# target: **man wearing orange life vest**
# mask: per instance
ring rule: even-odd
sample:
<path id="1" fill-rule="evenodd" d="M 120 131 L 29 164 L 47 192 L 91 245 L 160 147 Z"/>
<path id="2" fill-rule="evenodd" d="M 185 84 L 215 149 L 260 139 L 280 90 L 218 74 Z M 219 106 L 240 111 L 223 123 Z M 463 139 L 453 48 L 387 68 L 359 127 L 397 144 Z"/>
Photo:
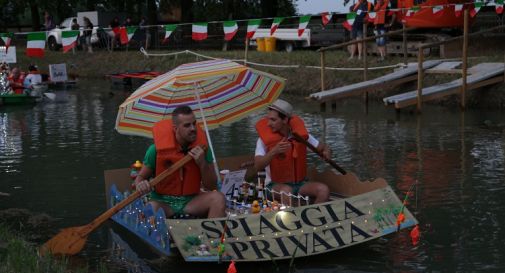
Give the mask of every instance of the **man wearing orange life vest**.
<path id="1" fill-rule="evenodd" d="M 16 67 L 12 69 L 10 74 L 8 78 L 10 85 L 13 90 L 15 94 L 23 94 L 24 90 L 24 86 L 23 85 L 25 76 L 24 73 L 20 72 L 19 68 Z"/>
<path id="2" fill-rule="evenodd" d="M 200 146 L 207 146 L 207 140 L 204 131 L 197 125 L 194 113 L 189 106 L 181 106 L 172 111 L 172 120 L 164 120 L 156 123 L 153 129 L 154 144 L 150 146 L 146 153 L 143 166 L 135 180 L 135 189 L 143 194 L 150 193 L 150 201 L 155 212 L 158 208 L 163 208 L 167 217 L 178 216 L 187 214 L 199 217 L 215 218 L 225 216 L 225 197 L 220 191 L 200 192 L 201 183 L 208 190 L 215 190 L 217 179 L 212 164 L 212 154 L 209 150 L 206 154 Z M 190 154 L 195 160 L 188 163 L 172 175 L 168 177 L 157 185 L 152 192 L 147 179 L 160 174 L 171 165 L 183 158 L 186 154 Z"/>
<path id="3" fill-rule="evenodd" d="M 267 181 L 271 180 L 267 187 L 277 192 L 290 192 L 296 195 L 309 196 L 316 203 L 326 202 L 329 198 L 329 190 L 326 185 L 318 182 L 311 182 L 307 181 L 307 164 L 306 159 L 307 147 L 302 143 L 292 140 L 292 133 L 296 133 L 305 139 L 323 153 L 325 157 L 330 158 L 330 150 L 328 146 L 320 142 L 307 132 L 303 120 L 298 116 L 293 114 L 293 108 L 288 102 L 279 99 L 270 106 L 266 117 L 257 122 L 256 127 L 259 137 L 256 145 L 255 158 L 255 169 L 260 170 L 265 169 L 267 174 Z"/>
<path id="4" fill-rule="evenodd" d="M 386 33 L 387 28 L 391 27 L 395 19 L 395 12 L 389 24 L 386 24 L 387 15 L 388 11 L 387 9 L 389 5 L 389 0 L 378 0 L 375 6 L 376 16 L 374 21 L 375 29 L 375 35 L 382 35 Z M 379 61 L 384 61 L 386 54 L 386 37 L 384 36 L 376 39 L 377 48 L 380 54 L 380 58 Z"/>

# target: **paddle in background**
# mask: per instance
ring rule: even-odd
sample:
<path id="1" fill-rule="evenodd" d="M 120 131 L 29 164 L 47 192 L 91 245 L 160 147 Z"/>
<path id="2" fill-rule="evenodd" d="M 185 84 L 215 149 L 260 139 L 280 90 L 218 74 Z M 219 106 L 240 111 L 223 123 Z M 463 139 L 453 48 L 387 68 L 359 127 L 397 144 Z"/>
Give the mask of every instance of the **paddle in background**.
<path id="1" fill-rule="evenodd" d="M 74 255 L 81 251 L 86 242 L 88 235 L 103 223 L 123 208 L 137 199 L 142 196 L 140 192 L 136 191 L 125 199 L 108 210 L 93 220 L 93 221 L 86 225 L 78 227 L 65 228 L 39 248 L 39 254 L 43 256 L 44 254 L 61 255 Z M 149 182 L 150 186 L 153 187 L 164 179 L 172 174 L 193 159 L 190 154 L 185 156 Z"/>

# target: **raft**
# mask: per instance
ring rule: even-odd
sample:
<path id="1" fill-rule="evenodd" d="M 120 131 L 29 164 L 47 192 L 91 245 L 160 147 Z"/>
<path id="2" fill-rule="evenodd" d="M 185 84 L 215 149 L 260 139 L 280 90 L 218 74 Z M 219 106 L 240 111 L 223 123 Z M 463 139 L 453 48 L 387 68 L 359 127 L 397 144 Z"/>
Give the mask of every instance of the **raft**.
<path id="1" fill-rule="evenodd" d="M 319 204 L 308 204 L 303 201 L 281 203 L 279 209 L 258 213 L 249 212 L 248 207 L 232 202 L 230 193 L 224 193 L 227 198 L 227 217 L 208 219 L 166 219 L 162 209 L 155 213 L 145 200 L 139 199 L 113 216 L 112 220 L 136 235 L 162 256 L 181 256 L 188 262 L 219 262 L 223 261 L 254 262 L 288 259 L 310 256 L 339 250 L 382 237 L 416 225 L 418 222 L 408 209 L 403 207 L 403 203 L 384 179 L 380 178 L 370 181 L 361 181 L 353 174 L 340 175 L 331 170 L 320 172 L 312 169 L 309 173 L 309 179 L 327 184 L 331 192 L 330 201 Z M 131 180 L 128 168 L 105 171 L 106 194 L 108 207 L 113 206 L 129 195 Z M 218 165 L 235 171 L 242 160 L 234 158 Z M 402 208 L 405 219 L 398 225 L 397 220 Z M 247 176 L 255 173 L 249 169 L 243 172 Z"/>

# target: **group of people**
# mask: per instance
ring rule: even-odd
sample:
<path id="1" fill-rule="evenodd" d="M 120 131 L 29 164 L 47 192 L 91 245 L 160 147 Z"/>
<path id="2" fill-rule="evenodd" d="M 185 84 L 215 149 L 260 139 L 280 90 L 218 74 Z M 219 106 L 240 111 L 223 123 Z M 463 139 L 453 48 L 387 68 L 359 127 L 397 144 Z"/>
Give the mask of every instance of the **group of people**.
<path id="1" fill-rule="evenodd" d="M 91 38 L 94 26 L 90 19 L 87 17 L 83 17 L 83 23 L 84 23 L 83 27 L 82 38 L 79 34 L 78 41 L 78 45 L 82 45 L 83 49 L 89 53 L 93 53 Z M 78 23 L 76 18 L 74 18 L 71 23 L 71 30 L 80 30 L 81 26 Z"/>
<path id="2" fill-rule="evenodd" d="M 225 197 L 220 191 L 214 191 L 217 186 L 217 177 L 212 165 L 213 156 L 210 150 L 204 151 L 207 144 L 205 133 L 197 124 L 195 115 L 189 106 L 181 106 L 172 111 L 172 120 L 164 120 L 156 123 L 153 129 L 154 144 L 149 147 L 144 158 L 144 163 L 136 178 L 134 183 L 136 190 L 143 194 L 149 194 L 150 202 L 154 210 L 163 209 L 167 217 L 189 214 L 198 217 L 205 217 L 212 218 L 225 216 L 225 210 L 226 202 Z M 257 171 L 265 169 L 269 183 L 265 186 L 272 191 L 292 193 L 310 197 L 311 201 L 315 203 L 327 202 L 329 198 L 329 189 L 327 185 L 319 182 L 307 180 L 307 146 L 295 140 L 294 135 L 300 136 L 318 149 L 326 158 L 330 158 L 331 152 L 327 145 L 319 141 L 308 132 L 302 119 L 294 113 L 292 105 L 286 101 L 279 99 L 269 106 L 267 115 L 256 123 L 256 129 L 259 137 L 256 144 L 254 166 Z M 194 159 L 172 175 L 167 177 L 152 189 L 148 180 L 160 174 L 188 154 Z M 209 191 L 201 192 L 201 185 Z"/>
<path id="3" fill-rule="evenodd" d="M 6 70 L 1 72 L 8 75 L 7 78 L 11 90 L 13 94 L 21 95 L 26 93 L 24 91 L 29 91 L 33 89 L 35 85 L 42 83 L 43 81 L 42 75 L 40 74 L 36 65 L 30 65 L 28 68 L 28 73 L 23 72 L 17 67 L 10 69 L 6 66 Z"/>
<path id="4" fill-rule="evenodd" d="M 374 5 L 366 0 L 358 0 L 350 9 L 351 12 L 356 12 L 356 16 L 351 31 L 351 39 L 357 40 L 363 38 L 363 28 L 366 23 L 365 20 L 366 16 L 371 12 L 375 12 L 374 25 L 374 33 L 376 36 L 385 34 L 387 29 L 391 26 L 395 19 L 395 15 L 393 12 L 392 16 L 388 16 L 387 10 L 389 5 L 389 0 L 377 0 L 374 7 Z M 383 36 L 376 39 L 377 48 L 380 55 L 379 61 L 384 61 L 386 54 L 386 37 Z M 358 55 L 358 59 L 361 59 L 363 50 L 362 43 L 352 44 L 350 48 L 350 55 L 349 59 L 353 59 L 357 50 Z"/>
<path id="5" fill-rule="evenodd" d="M 120 27 L 125 27 L 134 26 L 133 20 L 128 16 L 121 25 L 118 17 L 114 17 L 108 26 L 111 30 L 111 50 L 113 50 L 117 47 L 122 44 L 121 41 L 121 34 Z M 141 31 L 135 35 L 140 35 L 139 42 L 143 44 L 144 48 L 148 48 L 150 37 L 149 30 L 148 32 L 146 28 L 147 24 L 147 21 L 145 17 L 141 17 L 138 25 Z"/>

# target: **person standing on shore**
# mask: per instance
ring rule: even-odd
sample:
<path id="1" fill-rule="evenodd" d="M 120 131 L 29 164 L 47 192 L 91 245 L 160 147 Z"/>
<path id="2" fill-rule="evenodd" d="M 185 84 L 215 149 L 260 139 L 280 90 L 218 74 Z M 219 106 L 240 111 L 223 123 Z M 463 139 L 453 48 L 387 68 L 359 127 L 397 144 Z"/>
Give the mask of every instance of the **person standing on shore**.
<path id="1" fill-rule="evenodd" d="M 88 53 L 93 53 L 91 39 L 93 28 L 94 27 L 89 18 L 87 17 L 83 17 L 84 25 L 84 31 L 85 45 L 87 49 Z"/>
<path id="2" fill-rule="evenodd" d="M 366 0 L 360 0 L 351 8 L 351 12 L 355 12 L 356 16 L 351 30 L 351 39 L 356 40 L 363 38 L 363 27 L 365 23 L 364 21 L 366 16 L 368 12 L 372 11 L 372 4 Z M 358 54 L 358 59 L 361 60 L 363 48 L 363 43 L 357 43 L 350 45 L 351 56 L 350 54 L 349 60 L 353 59 L 357 48 Z"/>

